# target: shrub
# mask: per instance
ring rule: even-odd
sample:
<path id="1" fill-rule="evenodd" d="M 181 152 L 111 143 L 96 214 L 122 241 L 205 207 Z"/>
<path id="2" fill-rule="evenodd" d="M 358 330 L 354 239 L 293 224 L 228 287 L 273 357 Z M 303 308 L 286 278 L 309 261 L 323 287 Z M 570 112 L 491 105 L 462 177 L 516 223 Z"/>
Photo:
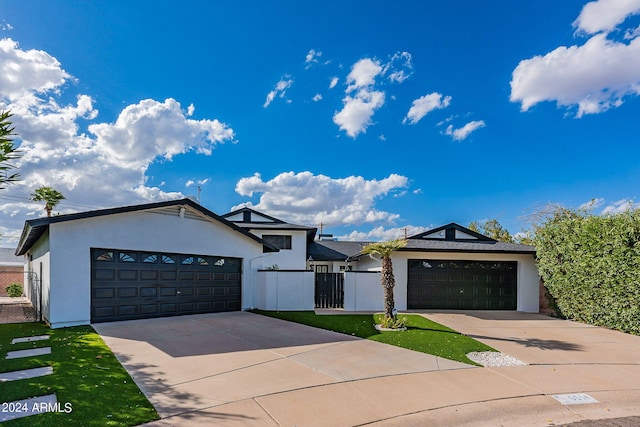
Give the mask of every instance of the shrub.
<path id="1" fill-rule="evenodd" d="M 612 215 L 598 216 L 585 211 L 577 211 L 559 208 L 545 218 L 544 222 L 536 228 L 536 242 L 539 271 L 562 316 L 586 323 L 640 335 L 640 240 L 640 211 L 630 211 Z"/>
<path id="2" fill-rule="evenodd" d="M 23 294 L 23 287 L 21 284 L 15 283 L 10 283 L 6 288 L 7 294 L 11 297 L 21 297 Z"/>

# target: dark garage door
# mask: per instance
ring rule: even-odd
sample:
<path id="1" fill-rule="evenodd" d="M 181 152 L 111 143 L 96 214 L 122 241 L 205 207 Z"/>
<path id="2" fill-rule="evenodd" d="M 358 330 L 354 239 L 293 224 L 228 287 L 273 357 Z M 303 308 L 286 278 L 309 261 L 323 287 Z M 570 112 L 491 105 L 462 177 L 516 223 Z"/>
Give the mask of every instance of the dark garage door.
<path id="1" fill-rule="evenodd" d="M 241 259 L 237 258 L 207 256 L 201 255 L 134 251 L 109 249 L 91 249 L 91 322 L 96 323 L 100 322 L 213 312 L 236 311 L 241 309 Z"/>
<path id="2" fill-rule="evenodd" d="M 516 310 L 517 306 L 517 262 L 464 261 L 442 260 L 414 260 L 408 260 L 407 308 L 411 309 L 439 309 Z"/>

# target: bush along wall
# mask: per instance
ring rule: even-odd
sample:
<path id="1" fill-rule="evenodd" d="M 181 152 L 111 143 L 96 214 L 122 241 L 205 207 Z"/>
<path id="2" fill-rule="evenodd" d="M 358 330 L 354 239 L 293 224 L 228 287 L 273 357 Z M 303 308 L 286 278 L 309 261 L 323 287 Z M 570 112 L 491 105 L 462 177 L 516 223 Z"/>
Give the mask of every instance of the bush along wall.
<path id="1" fill-rule="evenodd" d="M 630 211 L 613 215 L 599 216 L 583 211 L 577 211 L 559 208 L 547 216 L 536 228 L 536 242 L 539 271 L 549 292 L 553 297 L 562 316 L 582 322 L 640 335 L 640 211 Z"/>

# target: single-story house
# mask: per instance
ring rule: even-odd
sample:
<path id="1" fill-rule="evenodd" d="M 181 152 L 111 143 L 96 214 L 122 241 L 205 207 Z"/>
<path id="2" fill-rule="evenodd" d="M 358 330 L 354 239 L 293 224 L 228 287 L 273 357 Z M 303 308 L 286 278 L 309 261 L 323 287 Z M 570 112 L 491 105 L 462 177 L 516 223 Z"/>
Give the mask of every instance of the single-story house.
<path id="1" fill-rule="evenodd" d="M 316 227 L 291 224 L 247 207 L 219 216 L 189 198 L 26 220 L 15 255 L 24 257 L 24 270 L 37 286 L 26 287 L 27 295 L 52 328 L 119 320 L 251 309 L 310 310 L 316 307 L 338 307 L 348 310 L 381 310 L 383 305 L 379 276 L 380 265 L 377 259 L 359 254 L 365 242 L 346 242 L 316 239 Z M 409 238 L 407 247 L 393 254 L 396 305 L 399 310 L 432 308 L 487 309 L 538 311 L 538 278 L 533 247 L 499 242 L 455 224 L 450 224 Z"/>
<path id="2" fill-rule="evenodd" d="M 4 297 L 8 296 L 6 289 L 8 285 L 15 283 L 23 285 L 24 279 L 24 269 L 23 267 L 24 263 L 22 257 L 19 257 L 14 254 L 15 249 L 9 248 L 0 248 L 0 296 Z"/>

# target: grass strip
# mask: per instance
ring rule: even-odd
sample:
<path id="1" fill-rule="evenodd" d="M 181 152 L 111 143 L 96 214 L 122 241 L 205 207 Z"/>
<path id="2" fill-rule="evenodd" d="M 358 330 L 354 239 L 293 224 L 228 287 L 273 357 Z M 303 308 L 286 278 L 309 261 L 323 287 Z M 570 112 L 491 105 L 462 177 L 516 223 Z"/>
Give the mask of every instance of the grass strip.
<path id="1" fill-rule="evenodd" d="M 132 426 L 159 419 L 156 411 L 97 333 L 89 326 L 52 329 L 41 323 L 21 323 L 17 324 L 0 324 L 0 373 L 46 366 L 53 366 L 53 374 L 45 376 L 15 381 L 0 383 L 0 404 L 53 393 L 57 396 L 61 411 L 40 414 L 4 422 L 2 426 L 59 426 L 63 425 L 102 426 Z M 37 348 L 51 346 L 51 354 L 17 359 L 4 360 L 8 351 Z M 49 340 L 11 344 L 12 339 L 39 335 L 50 335 Z"/>
<path id="2" fill-rule="evenodd" d="M 382 314 L 369 315 L 363 314 L 344 314 L 318 315 L 311 311 L 273 311 L 253 310 L 254 313 L 354 336 L 392 345 L 477 366 L 479 365 L 467 358 L 466 354 L 470 352 L 492 351 L 496 350 L 467 336 L 419 315 L 409 314 L 401 314 L 397 316 L 405 320 L 406 331 L 379 331 L 375 329 L 374 325 L 381 322 Z"/>

